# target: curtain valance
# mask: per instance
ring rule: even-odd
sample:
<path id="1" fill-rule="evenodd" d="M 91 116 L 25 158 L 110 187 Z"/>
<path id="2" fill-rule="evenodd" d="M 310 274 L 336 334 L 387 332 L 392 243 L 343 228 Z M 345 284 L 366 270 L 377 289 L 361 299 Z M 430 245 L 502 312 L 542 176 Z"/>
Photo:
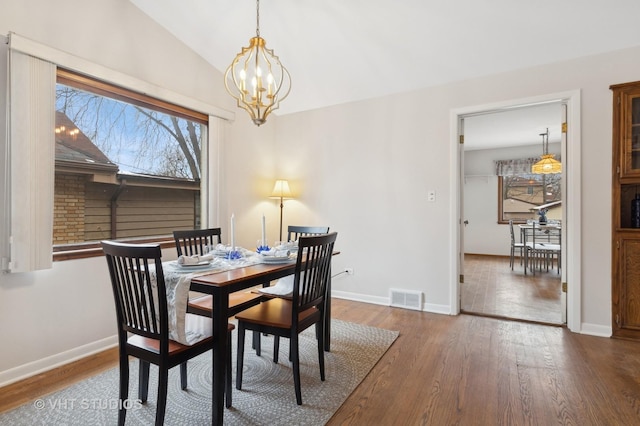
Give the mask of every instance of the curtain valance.
<path id="1" fill-rule="evenodd" d="M 528 158 L 503 160 L 494 160 L 495 168 L 495 172 L 497 176 L 510 176 L 531 173 L 531 169 L 534 164 L 540 161 L 540 157 L 532 157 Z M 555 156 L 558 161 L 560 161 L 560 156 Z"/>

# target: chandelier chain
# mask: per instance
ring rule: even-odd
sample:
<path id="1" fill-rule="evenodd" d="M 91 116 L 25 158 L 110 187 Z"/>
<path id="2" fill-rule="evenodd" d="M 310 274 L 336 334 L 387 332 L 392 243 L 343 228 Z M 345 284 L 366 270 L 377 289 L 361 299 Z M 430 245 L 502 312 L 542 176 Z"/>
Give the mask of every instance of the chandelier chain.
<path id="1" fill-rule="evenodd" d="M 259 23 L 259 17 L 260 19 L 259 12 L 259 0 L 256 0 L 256 36 L 259 37 L 260 37 Z"/>

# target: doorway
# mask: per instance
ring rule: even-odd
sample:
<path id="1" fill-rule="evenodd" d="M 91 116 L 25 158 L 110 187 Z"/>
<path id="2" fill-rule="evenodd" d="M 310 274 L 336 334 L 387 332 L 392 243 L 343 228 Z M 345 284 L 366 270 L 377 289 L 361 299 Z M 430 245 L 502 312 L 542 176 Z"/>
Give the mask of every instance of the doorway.
<path id="1" fill-rule="evenodd" d="M 566 207 L 562 202 L 562 174 L 532 174 L 531 169 L 543 153 L 553 154 L 556 159 L 561 160 L 562 129 L 564 104 L 559 101 L 464 116 L 462 120 L 464 131 L 463 155 L 464 171 L 462 190 L 464 216 L 464 279 L 461 283 L 460 304 L 462 312 L 472 314 L 557 325 L 563 324 L 561 289 L 560 256 L 546 259 L 556 261 L 552 266 L 547 262 L 544 268 L 524 269 L 523 250 L 517 247 L 511 260 L 511 232 L 515 244 L 522 244 L 523 236 L 532 230 L 525 228 L 527 221 L 538 221 L 538 206 L 546 206 L 546 217 L 559 227 L 546 235 L 557 240 L 561 227 L 562 212 Z"/>
<path id="2" fill-rule="evenodd" d="M 562 267 L 563 299 L 566 304 L 566 325 L 571 330 L 579 330 L 581 318 L 580 299 L 580 266 L 581 262 L 580 233 L 581 220 L 580 205 L 580 91 L 571 91 L 491 104 L 461 108 L 451 111 L 451 193 L 452 209 L 456 214 L 457 220 L 451 222 L 451 234 L 454 241 L 450 257 L 451 261 L 451 300 L 454 314 L 461 312 L 460 299 L 461 284 L 465 275 L 464 248 L 464 200 L 463 193 L 464 171 L 464 147 L 461 136 L 464 135 L 464 119 L 471 116 L 498 112 L 555 102 L 562 102 L 566 107 L 565 139 L 562 143 L 561 156 L 565 164 L 571 164 L 571 167 L 566 167 L 563 182 L 563 204 L 571 206 L 571 209 L 563 209 L 562 227 L 562 245 L 564 252 Z"/>

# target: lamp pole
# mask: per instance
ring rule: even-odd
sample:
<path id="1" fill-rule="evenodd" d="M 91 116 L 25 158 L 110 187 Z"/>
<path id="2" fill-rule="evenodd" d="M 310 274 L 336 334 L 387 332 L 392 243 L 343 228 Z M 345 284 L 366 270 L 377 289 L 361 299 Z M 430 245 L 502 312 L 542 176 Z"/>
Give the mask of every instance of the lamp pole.
<path id="1" fill-rule="evenodd" d="M 280 241 L 282 244 L 282 234 L 283 216 L 283 196 L 280 196 Z"/>

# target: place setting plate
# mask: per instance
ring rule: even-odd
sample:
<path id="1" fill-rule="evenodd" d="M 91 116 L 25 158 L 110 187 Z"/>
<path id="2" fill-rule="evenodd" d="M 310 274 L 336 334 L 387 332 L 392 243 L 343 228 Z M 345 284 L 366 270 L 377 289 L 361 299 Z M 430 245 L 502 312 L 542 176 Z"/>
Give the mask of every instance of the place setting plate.
<path id="1" fill-rule="evenodd" d="M 287 263 L 295 259 L 295 258 L 288 256 L 262 256 L 262 263 L 272 264 Z"/>
<path id="2" fill-rule="evenodd" d="M 201 261 L 197 263 L 187 264 L 181 264 L 176 261 L 175 262 L 176 266 L 177 264 L 178 269 L 185 271 L 201 270 L 210 269 L 212 266 L 212 262 L 208 260 L 204 260 L 206 261 Z"/>

